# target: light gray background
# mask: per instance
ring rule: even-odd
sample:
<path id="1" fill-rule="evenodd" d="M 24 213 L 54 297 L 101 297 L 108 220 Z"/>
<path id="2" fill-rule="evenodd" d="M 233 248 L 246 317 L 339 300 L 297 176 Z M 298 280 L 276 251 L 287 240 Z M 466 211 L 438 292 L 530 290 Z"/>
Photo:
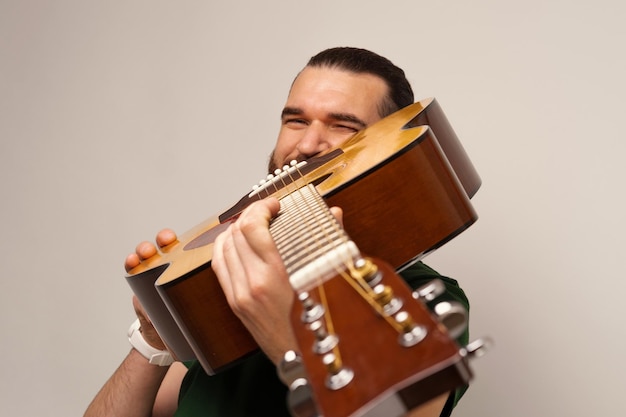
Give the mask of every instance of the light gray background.
<path id="1" fill-rule="evenodd" d="M 436 96 L 483 178 L 483 186 L 473 201 L 481 217 L 477 224 L 427 259 L 438 271 L 459 278 L 472 301 L 472 336 L 491 335 L 497 343 L 489 355 L 475 362 L 476 381 L 456 411 L 457 416 L 553 416 L 626 415 L 622 395 L 625 368 L 624 187 L 625 6 L 622 1 L 359 1 L 88 1 L 0 0 L 0 165 L 2 289 L 0 293 L 0 416 L 78 416 L 130 348 L 124 334 L 133 317 L 130 291 L 123 278 L 122 260 L 140 240 L 151 239 L 162 226 L 182 231 L 232 204 L 261 176 L 277 131 L 279 116 L 291 80 L 309 56 L 328 46 L 359 45 L 386 55 L 406 70 L 418 98 Z"/>

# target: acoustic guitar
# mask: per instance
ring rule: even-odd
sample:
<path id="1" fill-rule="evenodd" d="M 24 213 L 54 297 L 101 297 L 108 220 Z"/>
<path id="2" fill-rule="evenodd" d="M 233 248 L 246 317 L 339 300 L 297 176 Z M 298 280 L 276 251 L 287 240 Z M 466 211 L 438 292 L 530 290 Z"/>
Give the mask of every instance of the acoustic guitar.
<path id="1" fill-rule="evenodd" d="M 412 396 L 422 402 L 468 381 L 470 374 L 463 353 L 439 323 L 395 273 L 448 242 L 476 221 L 477 215 L 469 200 L 480 187 L 480 179 L 435 99 L 426 99 L 400 110 L 358 133 L 340 146 L 319 157 L 293 165 L 271 175 L 259 186 L 222 214 L 207 220 L 180 236 L 178 240 L 129 272 L 126 278 L 170 351 L 179 360 L 197 359 L 208 374 L 217 373 L 256 351 L 258 346 L 228 305 L 211 266 L 213 241 L 252 202 L 271 195 L 281 200 L 281 211 L 269 227 L 285 263 L 293 287 L 302 303 L 295 303 L 292 319 L 316 403 L 325 411 L 325 405 L 340 402 L 346 406 L 327 415 L 350 415 L 369 406 L 374 399 L 416 386 L 421 381 L 431 381 L 428 385 L 420 384 L 421 395 Z M 344 375 L 344 368 L 354 375 L 343 387 L 328 389 L 328 373 Z M 338 339 L 320 353 L 312 353 L 311 347 L 328 335 Z M 337 225 L 327 206 L 340 206 L 344 212 L 343 229 Z M 321 305 L 325 313 L 309 322 L 301 317 L 314 305 Z"/>

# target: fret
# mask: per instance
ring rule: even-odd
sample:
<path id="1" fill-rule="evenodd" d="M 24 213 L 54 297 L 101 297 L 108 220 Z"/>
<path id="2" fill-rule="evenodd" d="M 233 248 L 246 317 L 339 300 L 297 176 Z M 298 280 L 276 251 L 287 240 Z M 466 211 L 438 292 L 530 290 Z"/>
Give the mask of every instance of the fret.
<path id="1" fill-rule="evenodd" d="M 352 264 L 360 255 L 358 250 L 334 217 L 326 204 L 313 185 L 310 184 L 294 191 L 281 199 L 281 210 L 270 226 L 270 231 L 276 243 L 279 252 L 283 260 L 294 289 L 301 291 L 320 284 L 329 279 Z"/>

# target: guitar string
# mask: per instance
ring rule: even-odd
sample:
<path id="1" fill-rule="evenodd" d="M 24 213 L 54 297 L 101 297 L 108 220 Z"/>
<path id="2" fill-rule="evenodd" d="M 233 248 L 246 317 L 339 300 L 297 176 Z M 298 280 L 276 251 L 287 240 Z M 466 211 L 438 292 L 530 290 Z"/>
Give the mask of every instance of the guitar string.
<path id="1" fill-rule="evenodd" d="M 384 309 L 375 299 L 375 294 L 373 290 L 369 285 L 356 270 L 352 259 L 346 254 L 346 258 L 342 261 L 346 269 L 342 269 L 336 266 L 333 267 L 336 273 L 342 277 L 365 301 L 399 333 L 402 331 L 401 325 L 384 311 Z M 288 169 L 283 170 L 291 178 L 291 183 L 287 184 L 282 176 L 278 176 L 287 195 L 284 197 L 290 197 L 301 217 L 304 218 L 304 214 L 302 209 L 302 205 L 296 202 L 294 194 L 298 193 L 306 206 L 309 213 L 313 211 L 308 199 L 303 194 L 302 189 L 308 186 L 313 187 L 314 191 L 312 193 L 315 205 L 324 212 L 331 212 L 313 185 L 304 181 L 305 176 L 298 167 L 294 165 L 299 177 L 295 179 Z M 323 283 L 319 282 L 317 286 L 320 298 L 320 302 L 324 307 L 327 314 L 325 319 L 326 323 L 326 329 L 329 334 L 335 334 L 335 332 L 328 301 Z M 335 230 L 340 239 L 345 243 L 349 240 L 347 235 L 333 216 L 333 221 L 329 223 Z M 318 234 L 312 233 L 311 226 L 307 221 L 305 225 L 309 230 L 314 238 L 317 242 L 317 249 L 323 247 Z M 342 364 L 341 355 L 337 346 L 333 350 L 339 364 Z M 326 236 L 327 242 L 331 240 L 326 229 L 321 228 Z M 265 192 L 267 196 L 271 195 L 269 187 L 265 187 Z M 273 187 L 276 192 L 280 190 L 273 180 Z M 290 184 L 296 190 L 290 191 L 286 190 Z M 297 183 L 303 183 L 306 184 L 301 186 Z M 346 273 L 347 269 L 351 273 Z M 311 255 L 312 251 L 308 250 Z"/>
<path id="2" fill-rule="evenodd" d="M 291 183 L 287 184 L 283 176 L 280 176 L 277 171 L 275 177 L 281 180 L 286 195 L 283 198 L 289 197 L 296 208 L 299 212 L 301 218 L 303 218 L 301 207 L 295 200 L 294 193 L 298 192 L 304 201 L 307 199 L 303 196 L 301 189 L 310 184 L 299 186 L 298 182 L 303 183 L 304 174 L 296 167 L 299 177 L 296 179 L 288 172 L 288 168 L 283 168 L 283 171 L 288 174 L 291 180 Z M 328 303 L 324 288 L 321 284 L 317 286 L 320 298 L 320 302 L 324 307 L 327 313 L 325 316 L 325 323 L 327 332 L 333 335 L 335 334 L 334 327 L 328 306 Z M 310 224 L 305 221 L 305 225 L 309 230 L 312 236 L 313 235 L 315 240 L 319 240 L 318 235 L 312 232 Z M 336 357 L 339 363 L 342 363 L 340 352 L 333 348 Z M 275 181 L 271 181 L 275 193 L 280 190 Z M 272 195 L 269 190 L 269 187 L 265 187 L 266 198 Z M 295 190 L 291 191 L 287 190 L 290 184 Z M 310 256 L 312 253 L 309 248 L 306 248 Z M 318 248 L 322 247 L 318 243 Z"/>
<path id="3" fill-rule="evenodd" d="M 301 205 L 297 203 L 294 195 L 296 192 L 301 195 L 301 199 L 306 204 L 309 200 L 302 194 L 302 189 L 307 186 L 312 185 L 304 180 L 304 175 L 296 165 L 296 170 L 298 174 L 298 178 L 294 178 L 287 168 L 283 168 L 283 171 L 290 177 L 291 183 L 287 184 L 283 176 L 280 176 L 276 171 L 276 178 L 280 179 L 286 194 L 283 198 L 290 198 L 301 218 L 305 218 Z M 325 290 L 323 283 L 318 283 L 317 287 L 320 298 L 320 303 L 323 305 L 326 312 L 325 319 L 326 330 L 328 334 L 335 335 L 334 327 Z M 323 247 L 320 243 L 318 234 L 314 233 L 309 222 L 305 222 L 305 226 L 317 242 L 317 249 Z M 342 364 L 341 354 L 336 346 L 333 350 L 338 363 Z M 273 187 L 276 193 L 280 190 L 274 181 L 272 181 Z M 267 196 L 271 195 L 267 186 L 265 189 Z M 308 255 L 312 255 L 312 251 L 307 247 Z M 288 191 L 289 185 L 296 190 Z M 312 211 L 310 206 L 307 211 Z M 340 272 L 336 266 L 336 272 Z M 306 184 L 302 185 L 303 181 Z"/>
<path id="4" fill-rule="evenodd" d="M 341 269 L 335 265 L 334 271 L 339 275 L 382 317 L 400 334 L 403 330 L 402 326 L 385 311 L 383 307 L 376 300 L 374 291 L 370 286 L 356 270 L 352 259 L 347 254 L 342 263 L 346 269 Z M 303 197 L 302 189 L 307 185 L 313 188 L 313 194 L 314 202 L 318 208 L 325 212 L 331 213 L 326 203 L 321 197 L 313 185 L 304 181 L 304 174 L 296 167 L 299 177 L 296 179 L 289 173 L 290 178 L 296 190 L 287 194 L 294 200 L 294 193 L 298 192 L 303 198 L 303 200 L 308 207 L 308 213 L 313 210 L 308 202 L 309 200 Z M 330 316 L 330 309 L 324 287 L 321 282 L 317 286 L 320 293 L 320 301 L 325 308 L 329 315 L 327 326 L 327 331 L 331 334 L 335 334 L 333 322 Z M 343 240 L 342 244 L 348 242 L 349 238 L 345 231 L 339 224 L 333 215 L 331 224 L 337 234 Z M 307 184 L 301 186 L 297 185 L 298 182 Z M 326 239 L 330 240 L 325 229 Z M 323 243 L 318 243 L 318 247 L 322 247 Z M 299 215 L 303 216 L 302 210 Z M 283 179 L 283 184 L 286 185 Z"/>
<path id="5" fill-rule="evenodd" d="M 335 268 L 335 271 L 382 317 L 399 333 L 402 331 L 402 326 L 388 314 L 380 304 L 376 300 L 376 295 L 374 291 L 361 275 L 355 268 L 353 260 L 348 258 L 344 262 L 345 270 Z M 333 226 L 337 229 L 338 234 L 344 239 L 344 243 L 349 240 L 347 233 L 340 226 L 337 222 L 333 222 Z M 315 192 L 314 197 L 319 206 L 327 209 L 327 205 L 323 200 L 319 193 Z"/>
<path id="6" fill-rule="evenodd" d="M 290 178 L 294 184 L 298 182 L 306 182 L 300 187 L 296 186 L 296 190 L 288 195 L 295 202 L 294 192 L 298 192 L 307 207 L 309 213 L 313 211 L 308 199 L 303 196 L 302 189 L 306 187 L 313 187 L 313 197 L 318 209 L 321 209 L 324 213 L 328 213 L 332 219 L 330 227 L 334 227 L 336 232 L 340 232 L 338 235 L 344 239 L 344 244 L 347 241 L 345 233 L 342 234 L 337 221 L 332 214 L 325 203 L 320 204 L 314 196 L 319 195 L 312 184 L 304 181 L 304 174 L 296 167 L 299 177 L 297 180 L 289 173 Z M 316 286 L 320 298 L 320 302 L 326 312 L 324 318 L 327 334 L 336 336 L 334 323 L 325 287 L 318 276 Z M 341 368 L 343 363 L 342 356 L 340 349 L 340 344 L 336 344 L 332 350 L 338 367 Z M 310 230 L 316 241 L 318 249 L 323 247 L 323 243 L 317 234 Z M 321 227 L 328 244 L 330 240 L 326 228 Z M 299 203 L 296 208 L 300 211 L 300 216 L 304 218 L 302 207 Z M 340 274 L 342 271 L 336 266 L 334 266 L 335 271 Z M 309 222 L 306 222 L 307 227 L 311 229 Z M 344 260 L 344 264 L 349 263 Z"/>
<path id="7" fill-rule="evenodd" d="M 399 333 L 403 331 L 402 326 L 385 311 L 383 307 L 376 300 L 376 295 L 374 291 L 357 270 L 352 259 L 347 255 L 343 262 L 345 269 L 341 269 L 337 267 L 334 268 L 337 274 L 341 276 L 365 301 Z M 318 207 L 324 211 L 330 212 L 328 206 L 317 191 L 313 185 L 308 183 L 314 189 L 313 196 L 314 200 Z M 349 242 L 349 237 L 345 231 L 336 220 L 330 223 L 335 228 L 335 232 L 342 238 L 344 243 Z M 304 174 L 297 168 L 300 178 L 304 178 Z M 329 310 L 327 305 L 324 306 Z M 346 268 L 350 272 L 346 272 Z M 299 190 L 305 187 L 300 187 Z"/>

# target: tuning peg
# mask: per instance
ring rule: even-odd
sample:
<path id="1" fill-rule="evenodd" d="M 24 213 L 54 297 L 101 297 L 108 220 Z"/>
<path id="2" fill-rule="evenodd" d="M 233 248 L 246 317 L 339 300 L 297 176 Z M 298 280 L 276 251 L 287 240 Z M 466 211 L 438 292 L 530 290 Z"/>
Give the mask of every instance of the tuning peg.
<path id="1" fill-rule="evenodd" d="M 324 324 L 321 320 L 317 320 L 309 325 L 309 329 L 314 333 L 315 337 L 315 341 L 313 347 L 313 351 L 318 354 L 323 354 L 327 353 L 333 349 L 338 343 L 338 336 L 329 334 Z"/>
<path id="2" fill-rule="evenodd" d="M 289 393 L 287 401 L 290 410 L 290 414 L 295 417 L 318 417 L 320 416 L 313 398 L 313 394 L 307 378 L 306 373 L 301 356 L 294 351 L 287 351 L 278 366 L 277 370 L 279 377 L 289 388 Z"/>
<path id="3" fill-rule="evenodd" d="M 424 302 L 428 302 L 433 300 L 437 297 L 445 292 L 445 286 L 443 282 L 439 279 L 435 279 L 415 290 L 412 294 L 414 299 L 421 300 Z"/>
<path id="4" fill-rule="evenodd" d="M 303 361 L 300 355 L 291 349 L 285 353 L 277 368 L 277 372 L 280 379 L 290 388 L 296 381 L 305 380 L 306 382 L 306 372 L 303 365 Z"/>
<path id="5" fill-rule="evenodd" d="M 480 338 L 471 342 L 463 348 L 463 353 L 470 358 L 477 358 L 482 356 L 487 353 L 488 349 L 489 351 L 494 344 L 492 339 L 488 337 Z"/>
<path id="6" fill-rule="evenodd" d="M 343 388 L 354 379 L 354 372 L 349 368 L 343 366 L 340 359 L 336 357 L 333 353 L 328 353 L 323 358 L 323 362 L 329 372 L 326 378 L 326 387 L 332 390 L 337 390 Z"/>
<path id="7" fill-rule="evenodd" d="M 427 336 L 427 329 L 421 325 L 417 325 L 411 316 L 405 311 L 400 311 L 395 317 L 396 321 L 402 328 L 402 333 L 399 334 L 398 340 L 401 345 L 407 347 L 413 346 L 422 341 Z"/>
<path id="8" fill-rule="evenodd" d="M 298 300 L 302 303 L 303 309 L 301 319 L 303 323 L 311 323 L 320 319 L 324 315 L 325 311 L 324 307 L 320 303 L 316 302 L 313 298 L 311 298 L 308 292 L 302 292 L 298 294 Z"/>
<path id="9" fill-rule="evenodd" d="M 379 305 L 383 308 L 384 312 L 388 315 L 392 315 L 398 312 L 402 308 L 403 304 L 402 300 L 395 296 L 393 290 L 390 286 L 379 284 L 372 289 L 374 294 L 374 298 Z"/>
<path id="10" fill-rule="evenodd" d="M 451 338 L 455 339 L 463 333 L 467 327 L 468 321 L 468 316 L 467 311 L 461 304 L 456 302 L 443 301 L 438 303 L 434 306 L 433 311 L 441 323 L 446 327 Z"/>
<path id="11" fill-rule="evenodd" d="M 370 258 L 364 257 L 356 260 L 354 265 L 355 267 L 353 273 L 359 275 L 357 276 L 367 282 L 370 287 L 373 287 L 380 283 L 382 278 L 382 274 L 376 264 Z"/>

